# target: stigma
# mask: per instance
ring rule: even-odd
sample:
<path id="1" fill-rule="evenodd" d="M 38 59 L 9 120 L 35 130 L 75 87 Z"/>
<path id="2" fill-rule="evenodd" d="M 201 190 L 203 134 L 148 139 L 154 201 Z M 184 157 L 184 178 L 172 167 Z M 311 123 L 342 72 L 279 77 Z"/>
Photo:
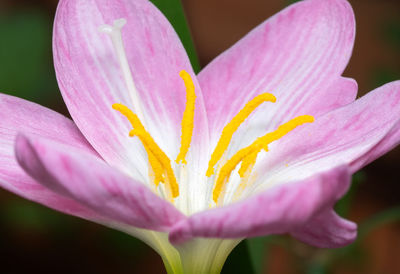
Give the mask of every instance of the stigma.
<path id="1" fill-rule="evenodd" d="M 125 49 L 123 42 L 121 29 L 127 24 L 126 19 L 122 18 L 114 21 L 112 26 L 110 25 L 104 25 L 100 26 L 99 31 L 107 34 L 110 36 L 121 70 L 126 86 L 128 92 L 136 114 L 144 122 L 144 118 L 143 111 L 141 106 L 139 94 L 135 85 L 130 68 L 127 57 Z"/>

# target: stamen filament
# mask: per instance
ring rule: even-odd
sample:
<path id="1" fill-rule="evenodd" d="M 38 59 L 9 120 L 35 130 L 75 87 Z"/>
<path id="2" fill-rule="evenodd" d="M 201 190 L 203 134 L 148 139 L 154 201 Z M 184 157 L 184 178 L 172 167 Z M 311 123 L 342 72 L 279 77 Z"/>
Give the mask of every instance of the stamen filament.
<path id="1" fill-rule="evenodd" d="M 145 149 L 148 154 L 149 161 L 152 169 L 154 173 L 154 183 L 158 186 L 159 182 L 165 182 L 163 175 L 165 173 L 168 180 L 169 185 L 173 198 L 177 197 L 179 194 L 179 187 L 172 169 L 170 160 L 167 156 L 156 143 L 151 136 L 145 129 L 139 118 L 127 107 L 121 104 L 112 104 L 112 107 L 126 117 L 131 124 L 133 129 L 129 134 L 131 137 L 135 135 L 139 137 Z"/>
<path id="2" fill-rule="evenodd" d="M 221 158 L 228 147 L 230 143 L 234 133 L 238 130 L 239 126 L 243 123 L 254 110 L 264 102 L 276 102 L 275 96 L 269 93 L 264 93 L 255 97 L 244 106 L 239 112 L 224 128 L 221 135 L 216 147 L 213 152 L 209 162 L 207 171 L 206 176 L 209 177 L 214 174 L 214 167 L 218 162 Z"/>
<path id="3" fill-rule="evenodd" d="M 239 172 L 240 176 L 243 177 L 249 167 L 255 163 L 257 154 L 263 149 L 268 150 L 268 145 L 274 141 L 278 140 L 288 133 L 293 130 L 297 127 L 305 123 L 310 123 L 314 121 L 314 117 L 309 115 L 302 115 L 304 116 L 299 116 L 279 126 L 278 129 L 263 136 L 259 138 L 250 145 L 240 150 L 227 161 L 220 171 L 213 191 L 213 199 L 216 204 L 224 186 L 227 182 L 232 172 L 237 166 L 241 161 L 244 165 Z"/>
<path id="4" fill-rule="evenodd" d="M 180 151 L 176 159 L 176 163 L 182 162 L 184 164 L 188 164 L 185 158 L 190 146 L 192 138 L 194 126 L 195 103 L 196 97 L 195 91 L 195 87 L 192 80 L 190 75 L 184 70 L 180 71 L 180 76 L 183 80 L 186 87 L 186 106 L 181 123 L 182 127 L 181 140 L 181 144 Z"/>

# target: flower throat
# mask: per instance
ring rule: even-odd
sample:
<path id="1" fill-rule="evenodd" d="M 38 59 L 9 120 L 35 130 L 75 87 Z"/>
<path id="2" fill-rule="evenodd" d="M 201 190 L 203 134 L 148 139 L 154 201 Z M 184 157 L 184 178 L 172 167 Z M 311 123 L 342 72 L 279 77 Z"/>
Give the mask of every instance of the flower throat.
<path id="1" fill-rule="evenodd" d="M 256 139 L 252 144 L 239 150 L 229 159 L 225 161 L 224 157 L 234 134 L 240 126 L 262 103 L 267 102 L 276 103 L 276 97 L 270 93 L 263 93 L 256 96 L 243 107 L 222 130 L 221 136 L 210 158 L 205 176 L 209 177 L 214 176 L 214 185 L 212 195 L 213 201 L 217 204 L 223 193 L 233 171 L 241 164 L 237 174 L 242 178 L 250 175 L 256 162 L 258 154 L 263 150 L 268 151 L 269 144 L 281 138 L 297 127 L 306 123 L 314 122 L 314 117 L 309 115 L 298 116 L 279 126 L 276 130 Z M 113 104 L 112 108 L 118 111 L 127 118 L 132 127 L 129 136 L 139 138 L 148 156 L 149 166 L 149 176 L 157 188 L 161 182 L 165 186 L 169 199 L 172 201 L 179 196 L 179 184 L 174 173 L 171 160 L 156 143 L 141 121 L 145 122 L 141 107 L 139 94 L 135 86 L 127 59 L 122 39 L 121 30 L 126 23 L 125 19 L 115 20 L 113 26 L 105 25 L 101 27 L 100 31 L 107 33 L 111 38 L 119 61 L 124 79 L 135 111 L 130 110 L 127 106 L 117 103 Z M 195 87 L 192 78 L 188 72 L 181 70 L 179 74 L 186 86 L 186 105 L 181 124 L 181 147 L 175 160 L 176 164 L 187 165 L 186 156 L 190 148 L 194 127 L 195 104 L 196 98 Z M 214 168 L 217 164 L 219 168 L 215 172 Z"/>

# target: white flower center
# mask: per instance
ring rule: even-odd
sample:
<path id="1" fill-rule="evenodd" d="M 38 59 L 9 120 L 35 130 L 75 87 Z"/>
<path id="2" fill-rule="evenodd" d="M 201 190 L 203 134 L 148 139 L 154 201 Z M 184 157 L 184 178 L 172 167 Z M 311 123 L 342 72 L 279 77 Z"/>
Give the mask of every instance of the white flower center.
<path id="1" fill-rule="evenodd" d="M 121 67 L 122 73 L 134 107 L 134 112 L 124 105 L 116 103 L 111 106 L 125 116 L 134 128 L 130 132 L 130 136 L 139 138 L 148 155 L 150 181 L 154 183 L 155 191 L 161 196 L 172 202 L 180 196 L 180 184 L 188 183 L 188 177 L 194 174 L 187 174 L 186 165 L 186 157 L 191 145 L 194 126 L 195 103 L 196 99 L 195 86 L 189 73 L 183 70 L 179 73 L 186 87 L 186 107 L 184 111 L 182 120 L 181 147 L 175 162 L 179 167 L 179 178 L 175 177 L 174 164 L 165 152 L 161 149 L 147 130 L 144 123 L 145 119 L 140 101 L 139 94 L 134 83 L 123 43 L 121 30 L 126 23 L 126 19 L 118 19 L 113 22 L 113 26 L 107 25 L 100 26 L 100 31 L 109 35 L 111 39 Z M 307 115 L 299 116 L 279 126 L 276 130 L 256 139 L 252 144 L 239 150 L 229 160 L 224 157 L 234 134 L 245 120 L 264 102 L 276 102 L 275 96 L 269 93 L 263 93 L 256 96 L 245 105 L 224 128 L 220 138 L 211 156 L 206 174 L 196 176 L 204 176 L 206 182 L 208 176 L 213 183 L 212 200 L 210 207 L 224 204 L 224 198 L 231 175 L 240 164 L 238 172 L 241 178 L 241 182 L 235 192 L 240 195 L 251 180 L 251 175 L 259 153 L 263 150 L 268 151 L 268 145 L 277 140 L 304 123 L 314 122 L 314 117 Z M 188 197 L 184 200 L 189 202 Z"/>

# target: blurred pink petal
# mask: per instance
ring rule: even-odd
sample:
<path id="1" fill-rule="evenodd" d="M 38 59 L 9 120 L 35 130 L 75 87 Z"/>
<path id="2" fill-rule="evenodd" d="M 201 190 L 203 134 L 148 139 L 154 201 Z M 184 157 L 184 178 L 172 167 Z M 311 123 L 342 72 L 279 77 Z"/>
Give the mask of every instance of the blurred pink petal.
<path id="1" fill-rule="evenodd" d="M 65 213 L 78 216 L 87 219 L 98 220 L 99 216 L 79 203 L 71 199 L 61 196 L 38 183 L 25 173 L 18 164 L 14 155 L 14 141 L 18 132 L 22 131 L 34 136 L 42 136 L 61 144 L 67 144 L 96 157 L 98 157 L 72 121 L 61 115 L 51 110 L 30 102 L 11 96 L 0 94 L 0 186 L 16 194 L 54 209 Z"/>
<path id="2" fill-rule="evenodd" d="M 43 185 L 60 195 L 76 200 L 99 214 L 107 217 L 111 220 L 142 228 L 157 230 L 166 230 L 173 224 L 182 219 L 183 215 L 170 204 L 152 193 L 149 188 L 116 170 L 91 154 L 85 153 L 68 146 L 57 145 L 45 139 L 34 139 L 19 135 L 16 141 L 16 158 L 25 171 Z"/>
<path id="3" fill-rule="evenodd" d="M 317 215 L 307 222 L 305 226 L 291 233 L 291 235 L 308 244 L 322 248 L 339 248 L 351 244 L 357 238 L 357 225 L 354 223 L 344 219 L 337 215 L 332 209 L 328 209 Z"/>

